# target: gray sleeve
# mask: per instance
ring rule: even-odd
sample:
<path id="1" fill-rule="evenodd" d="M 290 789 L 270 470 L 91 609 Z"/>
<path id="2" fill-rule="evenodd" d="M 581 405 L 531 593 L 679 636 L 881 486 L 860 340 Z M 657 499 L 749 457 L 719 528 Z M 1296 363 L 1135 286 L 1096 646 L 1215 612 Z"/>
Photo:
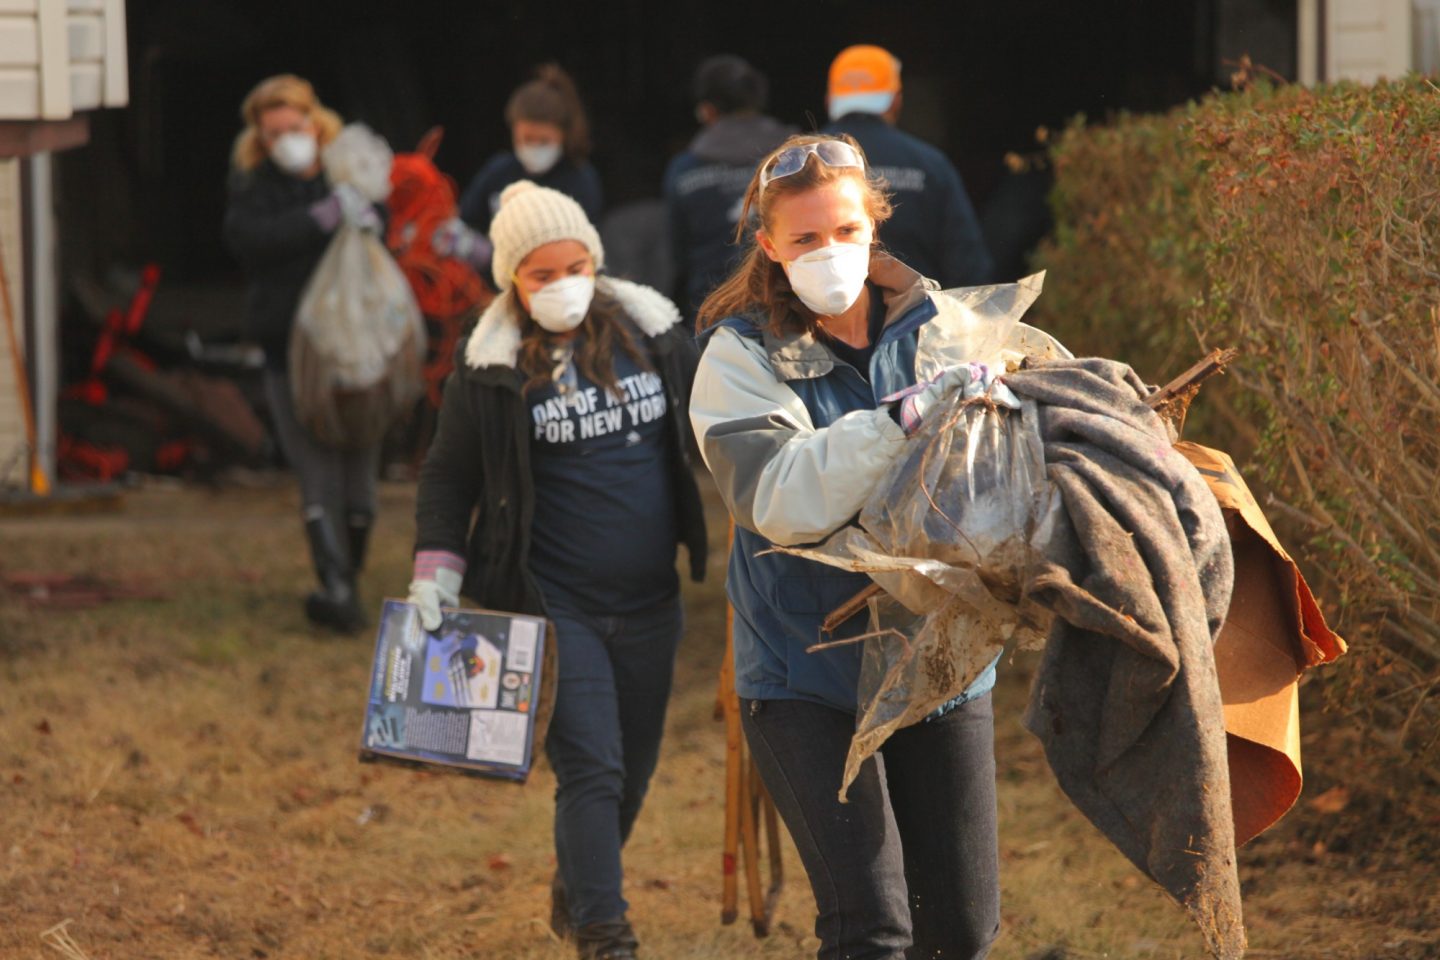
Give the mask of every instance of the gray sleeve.
<path id="1" fill-rule="evenodd" d="M 824 428 L 815 428 L 801 399 L 775 376 L 762 347 L 724 328 L 713 334 L 699 365 L 689 413 L 704 458 L 735 521 L 779 545 L 790 545 L 821 540 L 857 514 L 904 444 L 905 435 L 884 408 L 850 412 Z"/>

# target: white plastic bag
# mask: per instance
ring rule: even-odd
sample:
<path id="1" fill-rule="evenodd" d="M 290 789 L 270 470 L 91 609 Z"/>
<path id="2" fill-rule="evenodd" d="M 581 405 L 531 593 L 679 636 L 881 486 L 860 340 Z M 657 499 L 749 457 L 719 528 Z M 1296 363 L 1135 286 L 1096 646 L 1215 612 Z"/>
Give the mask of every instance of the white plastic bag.
<path id="1" fill-rule="evenodd" d="M 291 334 L 289 357 L 292 391 L 298 420 L 317 440 L 336 447 L 368 446 L 378 441 L 393 421 L 410 407 L 423 391 L 422 368 L 427 339 L 421 312 L 403 272 L 375 233 L 342 222 L 306 286 L 299 303 Z M 378 201 L 388 193 L 391 153 L 384 141 L 359 124 L 346 127 L 326 149 L 322 160 L 332 183 L 350 183 L 366 197 Z"/>

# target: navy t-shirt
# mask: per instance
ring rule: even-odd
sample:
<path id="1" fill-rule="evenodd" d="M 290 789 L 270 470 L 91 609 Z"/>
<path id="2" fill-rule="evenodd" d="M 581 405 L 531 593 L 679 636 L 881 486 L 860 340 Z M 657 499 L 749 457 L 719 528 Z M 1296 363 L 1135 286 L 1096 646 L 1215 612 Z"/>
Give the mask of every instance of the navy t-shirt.
<path id="1" fill-rule="evenodd" d="M 569 363 L 557 381 L 528 391 L 533 476 L 536 494 L 530 564 L 548 603 L 596 614 L 627 614 L 673 597 L 680 587 L 675 566 L 677 529 L 668 462 L 670 438 L 668 401 L 659 375 L 638 367 L 623 351 L 615 350 L 614 365 L 620 395 L 612 395 Z M 579 351 L 581 334 L 573 344 Z"/>

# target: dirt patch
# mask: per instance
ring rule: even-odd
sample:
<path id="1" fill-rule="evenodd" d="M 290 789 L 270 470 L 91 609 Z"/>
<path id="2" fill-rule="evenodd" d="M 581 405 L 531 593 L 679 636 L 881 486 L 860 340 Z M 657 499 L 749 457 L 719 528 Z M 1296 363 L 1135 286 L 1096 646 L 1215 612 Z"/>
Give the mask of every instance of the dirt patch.
<path id="1" fill-rule="evenodd" d="M 232 491 L 150 490 L 131 495 L 119 515 L 0 520 L 6 568 L 136 578 L 165 585 L 168 601 L 121 600 L 86 610 L 41 610 L 10 596 L 0 603 L 0 795 L 5 801 L 0 849 L 0 957 L 61 956 L 39 938 L 59 922 L 89 958 L 506 958 L 558 960 L 572 956 L 546 930 L 554 779 L 543 765 L 525 787 L 360 763 L 355 757 L 372 640 L 315 633 L 304 622 L 299 602 L 310 578 L 293 493 L 285 486 Z M 1337 715 L 1306 714 L 1307 791 L 1291 815 L 1240 853 L 1254 958 L 1436 958 L 1440 893 L 1434 790 L 1406 782 Z M 723 632 L 723 557 L 714 557 L 705 587 L 687 591 L 688 623 L 659 771 L 627 855 L 627 893 L 646 956 L 702 959 L 813 957 L 813 905 L 792 847 L 785 846 L 787 882 L 773 936 L 757 942 L 745 923 L 719 925 L 724 734 L 711 715 Z M 1005 663 L 996 697 L 1005 920 L 993 957 L 1198 958 L 1200 940 L 1183 913 L 1118 855 L 1057 791 L 1035 741 L 1019 726 L 1032 658 Z M 414 489 L 387 484 L 364 595 L 372 601 L 402 591 L 407 578 Z M 724 543 L 720 514 L 713 512 L 716 540 Z"/>

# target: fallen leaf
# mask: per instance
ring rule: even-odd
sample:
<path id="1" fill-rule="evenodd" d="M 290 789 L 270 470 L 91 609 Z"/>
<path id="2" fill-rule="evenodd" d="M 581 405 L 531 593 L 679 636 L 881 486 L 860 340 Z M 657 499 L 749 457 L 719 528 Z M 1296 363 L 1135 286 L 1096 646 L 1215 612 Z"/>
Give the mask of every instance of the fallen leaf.
<path id="1" fill-rule="evenodd" d="M 1348 805 L 1350 798 L 1350 793 L 1348 788 L 1342 785 L 1338 785 L 1309 800 L 1309 805 L 1319 813 L 1333 815 L 1343 811 Z"/>
<path id="2" fill-rule="evenodd" d="M 508 854 L 502 853 L 491 855 L 487 862 L 488 867 L 493 871 L 499 871 L 508 870 L 512 865 L 512 861 Z"/>

